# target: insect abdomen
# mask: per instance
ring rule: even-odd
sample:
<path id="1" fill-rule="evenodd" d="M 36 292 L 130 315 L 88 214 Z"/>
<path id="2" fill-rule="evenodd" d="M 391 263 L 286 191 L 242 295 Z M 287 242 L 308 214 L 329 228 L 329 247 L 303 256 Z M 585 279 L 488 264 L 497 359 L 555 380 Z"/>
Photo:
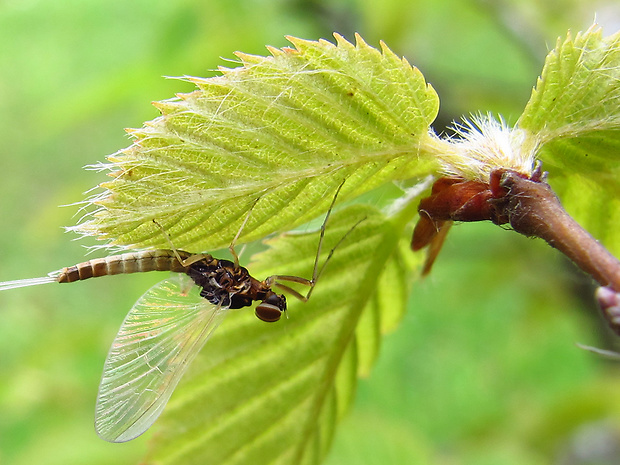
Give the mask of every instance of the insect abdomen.
<path id="1" fill-rule="evenodd" d="M 93 277 L 141 272 L 158 271 L 186 272 L 187 268 L 180 263 L 172 250 L 165 250 L 159 249 L 118 255 L 90 260 L 61 270 L 57 278 L 59 283 L 68 283 Z M 191 256 L 189 252 L 178 251 L 181 258 L 185 259 Z"/>

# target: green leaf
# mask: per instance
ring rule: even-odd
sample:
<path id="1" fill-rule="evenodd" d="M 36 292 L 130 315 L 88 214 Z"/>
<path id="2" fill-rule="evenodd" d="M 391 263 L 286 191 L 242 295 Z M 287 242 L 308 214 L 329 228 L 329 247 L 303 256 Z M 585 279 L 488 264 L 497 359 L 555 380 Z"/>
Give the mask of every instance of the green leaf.
<path id="1" fill-rule="evenodd" d="M 109 157 L 114 180 L 100 185 L 105 190 L 90 201 L 99 208 L 89 220 L 74 229 L 81 233 L 98 236 L 111 244 L 135 247 L 168 247 L 161 232 L 151 220 L 156 219 L 171 237 L 176 247 L 194 250 L 213 250 L 229 244 L 254 205 L 239 242 L 246 242 L 302 224 L 326 210 L 337 187 L 346 179 L 338 201 L 354 197 L 394 179 L 405 179 L 428 172 L 433 160 L 423 155 L 437 145 L 437 139 L 429 134 L 429 126 L 438 112 L 438 97 L 418 70 L 392 52 L 383 44 L 381 52 L 369 46 L 359 37 L 355 46 L 336 34 L 336 43 L 288 38 L 296 48 L 270 49 L 272 56 L 264 57 L 236 53 L 243 66 L 231 69 L 221 69 L 222 75 L 210 78 L 186 78 L 197 85 L 198 90 L 156 104 L 163 116 L 130 133 L 136 140 L 132 146 Z"/>
<path id="2" fill-rule="evenodd" d="M 541 146 L 539 157 L 559 174 L 577 173 L 588 176 L 617 188 L 620 172 L 620 83 L 620 32 L 603 39 L 601 29 L 593 27 L 584 33 L 580 33 L 573 39 L 570 34 L 564 42 L 558 40 L 558 45 L 547 57 L 542 74 L 518 123 L 519 127 L 529 132 Z"/>
<path id="3" fill-rule="evenodd" d="M 309 301 L 305 303 L 289 299 L 289 317 L 274 324 L 261 323 L 248 311 L 231 312 L 196 360 L 172 398 L 161 419 L 155 426 L 159 431 L 150 453 L 150 462 L 161 464 L 215 463 L 225 465 L 246 463 L 261 464 L 316 464 L 324 457 L 332 440 L 336 423 L 346 411 L 354 395 L 357 374 L 368 370 L 382 332 L 392 327 L 403 314 L 405 289 L 410 281 L 410 267 L 402 267 L 404 247 L 399 242 L 411 210 L 390 219 L 371 206 L 354 205 L 333 214 L 327 228 L 320 265 L 329 251 L 359 220 L 364 219 L 336 249 Z M 276 273 L 311 277 L 318 237 L 318 232 L 280 236 L 270 241 L 271 249 L 254 257 L 256 261 L 248 267 L 255 276 L 264 277 Z M 372 332 L 374 340 L 369 350 L 366 338 Z"/>
<path id="4" fill-rule="evenodd" d="M 564 41 L 558 40 L 557 48 L 548 54 L 542 74 L 517 126 L 527 131 L 540 147 L 539 158 L 544 162 L 543 167 L 551 173 L 550 181 L 568 211 L 587 229 L 615 253 L 620 253 L 620 235 L 617 227 L 619 207 L 618 202 L 620 179 L 620 32 L 603 39 L 601 29 L 594 26 L 585 32 L 577 34 L 574 39 L 570 34 Z"/>

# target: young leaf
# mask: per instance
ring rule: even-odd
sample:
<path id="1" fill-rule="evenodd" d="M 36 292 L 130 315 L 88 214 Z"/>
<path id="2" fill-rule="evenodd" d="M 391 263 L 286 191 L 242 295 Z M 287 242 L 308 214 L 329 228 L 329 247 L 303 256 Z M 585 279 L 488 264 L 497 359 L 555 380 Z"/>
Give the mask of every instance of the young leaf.
<path id="1" fill-rule="evenodd" d="M 592 26 L 588 31 L 579 34 L 574 38 L 570 35 L 562 42 L 559 38 L 556 48 L 548 54 L 541 76 L 519 121 L 517 126 L 534 134 L 544 144 L 559 139 L 568 139 L 583 136 L 593 132 L 620 129 L 620 107 L 618 103 L 620 96 L 620 32 L 606 38 L 602 38 L 602 30 L 596 26 Z"/>
<path id="2" fill-rule="evenodd" d="M 620 254 L 620 235 L 616 226 L 618 219 L 618 188 L 620 177 L 620 32 L 603 39 L 601 29 L 593 25 L 587 32 L 577 34 L 575 38 L 570 35 L 563 41 L 559 40 L 556 47 L 547 57 L 542 74 L 518 123 L 540 147 L 539 157 L 543 162 L 543 167 L 552 173 L 550 181 L 566 207 L 582 225 L 614 251 Z"/>
<path id="3" fill-rule="evenodd" d="M 72 229 L 108 240 L 110 244 L 137 247 L 168 247 L 153 219 L 162 225 L 176 246 L 194 251 L 213 250 L 229 245 L 252 208 L 239 242 L 247 242 L 304 223 L 326 210 L 337 187 L 346 179 L 338 200 L 356 196 L 393 179 L 405 179 L 427 172 L 433 160 L 423 155 L 438 142 L 428 131 L 438 111 L 437 95 L 418 70 L 392 52 L 383 44 L 381 52 L 369 46 L 358 36 L 355 46 L 336 34 L 336 43 L 288 38 L 296 48 L 270 49 L 271 57 L 238 54 L 242 67 L 220 70 L 223 75 L 206 79 L 188 77 L 199 89 L 156 104 L 163 116 L 130 133 L 136 140 L 132 146 L 109 157 L 114 180 L 100 185 L 105 191 L 90 200 L 99 207 L 90 220 Z"/>
<path id="4" fill-rule="evenodd" d="M 403 259 L 399 242 L 410 211 L 391 219 L 369 206 L 354 205 L 334 214 L 329 221 L 320 265 L 330 249 L 360 220 L 364 219 L 336 249 L 309 301 L 305 303 L 289 299 L 289 317 L 275 324 L 261 323 L 249 312 L 235 312 L 228 317 L 196 360 L 185 379 L 176 391 L 158 425 L 159 434 L 150 453 L 150 459 L 159 464 L 217 463 L 223 465 L 247 463 L 259 464 L 316 464 L 323 458 L 332 440 L 336 423 L 347 409 L 353 397 L 358 371 L 366 372 L 375 354 L 368 352 L 366 337 L 372 332 L 377 339 L 386 327 L 392 327 L 404 312 L 403 292 L 392 293 L 393 289 L 405 289 L 410 279 L 410 267 L 401 267 Z M 275 272 L 310 277 L 319 233 L 287 234 L 271 241 L 272 248 L 257 256 L 249 268 L 254 275 L 263 277 Z M 373 351 L 379 343 L 373 340 Z"/>

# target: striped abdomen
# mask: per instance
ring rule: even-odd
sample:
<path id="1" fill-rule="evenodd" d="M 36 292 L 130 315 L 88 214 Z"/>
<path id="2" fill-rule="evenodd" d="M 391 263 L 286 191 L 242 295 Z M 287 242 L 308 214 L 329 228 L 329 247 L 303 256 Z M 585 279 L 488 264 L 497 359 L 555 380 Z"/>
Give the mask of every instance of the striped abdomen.
<path id="1" fill-rule="evenodd" d="M 62 269 L 56 278 L 59 283 L 68 283 L 93 277 L 141 272 L 158 271 L 187 272 L 188 267 L 181 264 L 172 250 L 151 250 L 124 254 L 95 259 Z M 178 251 L 179 256 L 184 260 L 193 255 L 184 251 Z"/>

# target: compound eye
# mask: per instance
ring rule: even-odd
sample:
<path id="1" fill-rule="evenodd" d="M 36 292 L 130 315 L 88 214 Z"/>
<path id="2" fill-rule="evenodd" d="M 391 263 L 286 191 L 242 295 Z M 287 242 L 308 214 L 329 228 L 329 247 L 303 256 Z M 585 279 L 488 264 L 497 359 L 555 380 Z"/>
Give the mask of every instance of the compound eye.
<path id="1" fill-rule="evenodd" d="M 286 309 L 286 301 L 284 296 L 273 294 L 256 306 L 255 313 L 260 320 L 267 322 L 275 322 L 279 320 Z"/>

